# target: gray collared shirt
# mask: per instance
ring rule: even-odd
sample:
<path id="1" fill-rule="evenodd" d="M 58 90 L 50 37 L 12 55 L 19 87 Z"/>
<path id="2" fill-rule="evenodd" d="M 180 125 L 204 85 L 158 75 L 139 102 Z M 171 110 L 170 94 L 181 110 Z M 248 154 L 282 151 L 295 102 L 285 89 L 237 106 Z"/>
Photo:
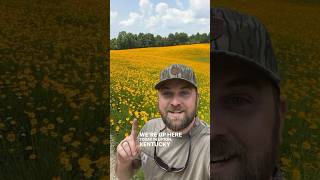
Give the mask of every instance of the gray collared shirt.
<path id="1" fill-rule="evenodd" d="M 163 170 L 156 164 L 153 156 L 154 152 L 154 147 L 141 147 L 141 157 L 140 157 L 142 169 L 143 170 L 145 179 L 151 180 L 162 179 L 178 180 L 183 179 L 194 179 L 209 180 L 210 176 L 210 131 L 209 126 L 199 119 L 197 118 L 193 127 L 190 132 L 191 139 L 187 136 L 183 136 L 180 138 L 172 138 L 172 143 L 171 141 L 170 147 L 158 147 L 157 152 L 158 156 L 162 159 L 171 167 L 183 167 L 189 155 L 190 157 L 187 168 L 181 172 L 167 172 Z M 144 126 L 140 132 L 152 132 L 159 133 L 159 131 L 165 127 L 165 126 L 161 118 L 148 121 Z M 191 150 L 190 155 L 188 151 L 189 143 L 191 143 Z M 138 140 L 139 140 L 140 135 L 139 133 Z"/>

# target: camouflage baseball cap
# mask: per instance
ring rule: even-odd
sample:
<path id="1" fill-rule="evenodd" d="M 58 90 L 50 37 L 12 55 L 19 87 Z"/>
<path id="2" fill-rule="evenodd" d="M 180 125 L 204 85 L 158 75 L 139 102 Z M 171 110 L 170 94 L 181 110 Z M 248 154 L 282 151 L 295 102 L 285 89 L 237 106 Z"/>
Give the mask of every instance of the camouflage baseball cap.
<path id="1" fill-rule="evenodd" d="M 155 89 L 159 89 L 161 85 L 162 85 L 167 81 L 173 79 L 179 79 L 184 80 L 188 82 L 194 86 L 196 89 L 197 87 L 197 83 L 196 79 L 195 74 L 191 68 L 185 65 L 179 64 L 173 64 L 161 71 L 160 75 L 160 79 L 158 83 L 155 85 Z"/>
<path id="2" fill-rule="evenodd" d="M 221 8 L 211 8 L 211 55 L 213 55 L 213 61 L 220 55 L 225 55 L 252 65 L 257 69 L 267 75 L 267 77 L 271 78 L 279 88 L 280 78 L 280 74 L 279 76 L 276 60 L 268 33 L 264 25 L 259 22 L 255 17 L 244 15 L 232 10 Z"/>

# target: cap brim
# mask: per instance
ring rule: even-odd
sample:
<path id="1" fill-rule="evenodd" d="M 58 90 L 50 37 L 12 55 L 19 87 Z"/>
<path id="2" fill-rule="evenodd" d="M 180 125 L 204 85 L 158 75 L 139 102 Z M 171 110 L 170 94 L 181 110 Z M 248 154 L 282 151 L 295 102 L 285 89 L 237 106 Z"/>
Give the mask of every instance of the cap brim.
<path id="1" fill-rule="evenodd" d="M 185 79 L 179 78 L 170 78 L 165 80 L 164 80 L 157 83 L 154 88 L 158 90 L 158 89 L 166 83 L 171 80 L 181 80 L 191 84 L 193 86 L 197 89 L 197 85 L 196 85 L 192 82 Z"/>
<path id="2" fill-rule="evenodd" d="M 268 77 L 272 79 L 276 84 L 278 87 L 280 84 L 280 79 L 276 74 L 269 70 L 268 70 L 262 66 L 260 64 L 249 58 L 239 54 L 227 51 L 215 50 L 214 50 L 210 52 L 213 53 L 213 60 L 215 59 L 214 55 L 224 55 L 230 57 L 235 58 L 247 64 L 266 75 Z"/>

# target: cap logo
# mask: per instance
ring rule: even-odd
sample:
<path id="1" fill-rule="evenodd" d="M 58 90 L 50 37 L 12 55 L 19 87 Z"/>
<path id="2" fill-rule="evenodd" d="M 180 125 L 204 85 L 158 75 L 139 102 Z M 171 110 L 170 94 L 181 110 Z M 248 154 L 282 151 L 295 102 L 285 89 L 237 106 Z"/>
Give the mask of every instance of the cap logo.
<path id="1" fill-rule="evenodd" d="M 172 75 L 176 75 L 180 73 L 181 71 L 182 70 L 178 67 L 172 67 L 171 69 L 171 73 Z"/>
<path id="2" fill-rule="evenodd" d="M 222 37 L 223 32 L 223 28 L 224 20 L 222 18 L 214 17 L 212 18 L 213 22 L 212 24 L 213 28 L 212 33 L 213 31 L 213 39 L 215 40 L 219 38 L 221 35 Z"/>

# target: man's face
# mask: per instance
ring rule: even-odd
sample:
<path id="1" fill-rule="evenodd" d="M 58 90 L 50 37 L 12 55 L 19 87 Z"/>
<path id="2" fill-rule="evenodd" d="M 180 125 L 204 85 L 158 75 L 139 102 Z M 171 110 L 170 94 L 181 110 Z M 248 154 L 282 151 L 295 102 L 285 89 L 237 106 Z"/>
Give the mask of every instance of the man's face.
<path id="1" fill-rule="evenodd" d="M 158 105 L 159 111 L 164 122 L 168 128 L 174 131 L 180 131 L 187 127 L 193 120 L 196 113 L 197 105 L 197 92 L 195 88 L 191 84 L 179 79 L 170 80 L 160 87 L 158 95 Z"/>
<path id="2" fill-rule="evenodd" d="M 271 83 L 260 73 L 248 66 L 240 63 L 220 60 L 213 65 L 213 78 L 214 88 L 212 98 L 214 98 L 213 109 L 213 121 L 211 121 L 211 178 L 215 180 L 259 180 L 270 179 L 276 161 L 277 147 L 279 143 L 280 117 L 275 105 Z"/>

